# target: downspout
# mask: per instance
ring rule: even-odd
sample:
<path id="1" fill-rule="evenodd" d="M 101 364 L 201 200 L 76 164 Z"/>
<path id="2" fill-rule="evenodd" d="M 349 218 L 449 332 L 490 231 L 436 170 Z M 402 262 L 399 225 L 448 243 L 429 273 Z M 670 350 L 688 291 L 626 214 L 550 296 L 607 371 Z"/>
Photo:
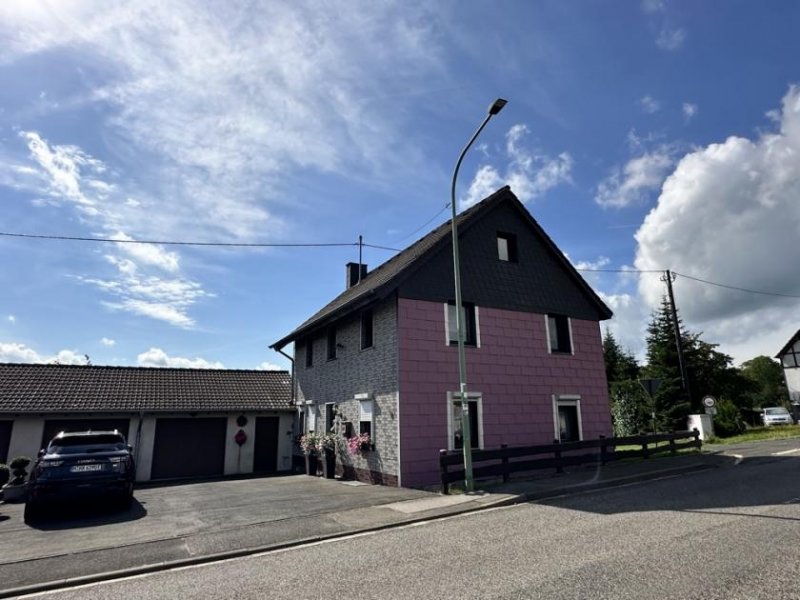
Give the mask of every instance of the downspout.
<path id="1" fill-rule="evenodd" d="M 295 362 L 294 358 L 289 355 L 279 348 L 274 348 L 275 351 L 281 354 L 290 361 L 291 365 L 291 385 L 292 405 L 295 406 L 296 404 L 296 391 L 295 368 Z"/>
<path id="2" fill-rule="evenodd" d="M 292 439 L 294 440 L 295 431 L 294 426 L 298 421 L 298 408 L 296 404 L 296 387 L 295 366 L 295 362 L 294 358 L 286 353 L 280 348 L 273 348 L 274 350 L 282 355 L 290 361 L 291 365 L 291 400 L 294 411 L 292 434 Z M 295 450 L 293 440 L 290 451 L 290 469 L 294 472 L 294 454 Z M 302 430 L 299 434 L 303 434 Z"/>

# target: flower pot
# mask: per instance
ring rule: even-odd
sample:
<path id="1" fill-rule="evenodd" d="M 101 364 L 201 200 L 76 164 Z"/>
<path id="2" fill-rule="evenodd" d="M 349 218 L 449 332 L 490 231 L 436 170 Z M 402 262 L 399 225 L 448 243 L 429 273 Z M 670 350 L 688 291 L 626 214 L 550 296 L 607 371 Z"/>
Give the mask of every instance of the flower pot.
<path id="1" fill-rule="evenodd" d="M 311 455 L 307 454 L 305 457 L 306 473 L 307 475 L 316 476 L 318 467 L 318 459 L 316 455 Z"/>
<path id="2" fill-rule="evenodd" d="M 371 443 L 367 442 L 362 442 L 359 447 L 360 451 L 363 451 L 361 452 L 372 450 L 372 446 Z"/>
<path id="3" fill-rule="evenodd" d="M 331 449 L 326 449 L 324 454 L 323 467 L 323 477 L 329 479 L 333 479 L 335 476 L 336 456 L 335 452 Z"/>

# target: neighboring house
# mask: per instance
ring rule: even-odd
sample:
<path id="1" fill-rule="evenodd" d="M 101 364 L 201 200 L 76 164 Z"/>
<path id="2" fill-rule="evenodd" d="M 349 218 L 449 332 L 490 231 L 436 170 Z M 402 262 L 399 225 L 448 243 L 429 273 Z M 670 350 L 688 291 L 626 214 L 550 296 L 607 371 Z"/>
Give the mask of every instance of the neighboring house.
<path id="1" fill-rule="evenodd" d="M 339 452 L 340 469 L 348 476 L 389 485 L 424 486 L 438 482 L 438 450 L 460 448 L 460 404 L 453 394 L 459 389 L 450 226 L 448 221 L 370 273 L 364 265 L 347 264 L 347 290 L 288 335 L 271 346 L 277 350 L 294 341 L 297 396 L 304 430 L 337 430 L 341 433 L 370 432 L 376 448 L 352 456 Z M 466 319 L 466 359 L 473 445 L 481 448 L 594 438 L 612 433 L 599 323 L 612 315 L 507 186 L 458 216 L 463 295 Z"/>
<path id="2" fill-rule="evenodd" d="M 118 429 L 134 448 L 138 481 L 192 477 L 208 477 L 256 472 L 271 473 L 290 470 L 294 410 L 291 404 L 291 379 L 286 371 L 217 370 L 35 364 L 0 364 L 0 463 L 19 455 L 34 457 L 59 431 L 100 430 Z M 235 438 L 241 429 L 247 437 L 240 447 Z"/>
<path id="3" fill-rule="evenodd" d="M 800 404 L 800 330 L 798 330 L 776 356 L 782 363 L 785 380 L 790 399 L 793 404 Z"/>

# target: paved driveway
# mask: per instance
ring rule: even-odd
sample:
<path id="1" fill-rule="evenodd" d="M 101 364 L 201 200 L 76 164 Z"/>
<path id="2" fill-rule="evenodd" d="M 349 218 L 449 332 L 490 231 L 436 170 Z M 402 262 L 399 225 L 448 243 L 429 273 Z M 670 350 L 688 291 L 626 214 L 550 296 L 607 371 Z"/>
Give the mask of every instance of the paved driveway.
<path id="1" fill-rule="evenodd" d="M 101 506 L 57 515 L 31 527 L 22 523 L 23 504 L 1 504 L 0 512 L 0 587 L 4 589 L 102 572 L 241 549 L 284 543 L 354 530 L 386 519 L 388 513 L 396 513 L 401 520 L 404 513 L 385 507 L 393 503 L 436 496 L 424 491 L 358 484 L 301 476 L 287 476 L 244 480 L 207 482 L 141 489 L 135 492 L 136 501 L 130 510 L 121 512 L 108 510 Z"/>

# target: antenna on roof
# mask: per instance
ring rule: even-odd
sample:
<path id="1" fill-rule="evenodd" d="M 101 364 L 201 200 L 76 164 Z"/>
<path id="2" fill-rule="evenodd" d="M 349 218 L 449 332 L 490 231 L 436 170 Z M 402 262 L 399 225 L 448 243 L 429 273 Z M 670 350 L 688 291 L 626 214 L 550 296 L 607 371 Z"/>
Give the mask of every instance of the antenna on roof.
<path id="1" fill-rule="evenodd" d="M 363 236 L 359 234 L 358 241 L 359 252 L 358 261 L 359 266 L 358 269 L 358 283 L 362 282 L 361 281 L 363 268 L 361 266 L 363 263 L 362 257 L 363 247 Z"/>

